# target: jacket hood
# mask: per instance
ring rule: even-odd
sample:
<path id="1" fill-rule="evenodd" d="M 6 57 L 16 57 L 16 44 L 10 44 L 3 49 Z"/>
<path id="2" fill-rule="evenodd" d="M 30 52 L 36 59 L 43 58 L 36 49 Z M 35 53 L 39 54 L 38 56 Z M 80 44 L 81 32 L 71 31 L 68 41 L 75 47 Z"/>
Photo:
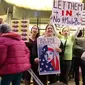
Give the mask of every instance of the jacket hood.
<path id="1" fill-rule="evenodd" d="M 18 34 L 14 32 L 8 32 L 10 33 L 5 33 L 1 34 L 1 37 L 8 37 L 13 38 L 19 40 L 21 40 L 21 35 Z"/>

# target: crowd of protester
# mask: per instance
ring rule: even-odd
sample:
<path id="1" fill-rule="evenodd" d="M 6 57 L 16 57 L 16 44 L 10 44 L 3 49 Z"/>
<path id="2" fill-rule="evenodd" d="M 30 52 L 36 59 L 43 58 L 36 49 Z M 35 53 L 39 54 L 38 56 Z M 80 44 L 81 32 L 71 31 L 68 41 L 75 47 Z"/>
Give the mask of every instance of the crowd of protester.
<path id="1" fill-rule="evenodd" d="M 5 23 L 3 23 L 3 19 L 0 19 L 0 69 L 1 85 L 10 85 L 11 81 L 12 83 L 12 85 L 20 85 L 21 78 L 25 81 L 25 85 L 30 85 L 31 77 L 30 73 L 27 71 L 31 68 L 33 71 L 41 81 L 44 85 L 48 85 L 48 80 L 49 82 L 49 84 L 52 85 L 55 83 L 57 85 L 68 85 L 69 78 L 69 74 L 72 68 L 74 70 L 72 70 L 75 80 L 75 85 L 80 85 L 79 80 L 79 67 L 81 67 L 82 75 L 82 85 L 85 85 L 85 52 L 84 54 L 85 48 L 85 38 L 82 38 L 82 32 L 79 27 L 74 34 L 75 35 L 71 35 L 70 32 L 70 28 L 68 27 L 64 27 L 61 32 L 56 32 L 56 34 L 55 35 L 54 26 L 48 23 L 45 29 L 44 35 L 40 35 L 40 31 L 38 26 L 36 25 L 34 25 L 31 29 L 31 34 L 29 37 L 29 42 L 26 42 L 22 41 L 21 37 L 22 36 L 17 33 L 13 32 L 11 27 L 9 24 Z M 60 71 L 61 70 L 59 75 L 54 74 L 46 75 L 39 75 L 38 67 L 39 63 L 39 61 L 37 49 L 37 38 L 39 38 L 41 37 L 45 38 L 46 37 L 56 37 L 59 42 L 57 46 L 54 47 L 56 47 L 56 51 L 60 54 Z M 33 85 L 38 85 L 37 83 L 33 78 Z M 61 55 L 62 51 L 63 53 L 63 55 Z"/>

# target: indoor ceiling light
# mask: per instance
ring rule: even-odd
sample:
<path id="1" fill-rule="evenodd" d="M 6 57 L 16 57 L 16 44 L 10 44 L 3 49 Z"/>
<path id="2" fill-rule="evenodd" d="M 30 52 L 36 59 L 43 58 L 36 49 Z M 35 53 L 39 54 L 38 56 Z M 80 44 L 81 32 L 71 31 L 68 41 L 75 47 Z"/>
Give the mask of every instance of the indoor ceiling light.
<path id="1" fill-rule="evenodd" d="M 7 2 L 11 4 L 13 4 L 19 7 L 30 8 L 28 9 L 39 10 L 52 10 L 53 0 L 4 0 Z M 68 0 L 66 1 L 71 1 L 80 2 L 80 0 Z"/>
<path id="2" fill-rule="evenodd" d="M 17 6 L 31 9 L 42 10 L 52 10 L 52 6 L 53 0 L 4 0 L 7 2 L 11 4 L 13 4 Z"/>

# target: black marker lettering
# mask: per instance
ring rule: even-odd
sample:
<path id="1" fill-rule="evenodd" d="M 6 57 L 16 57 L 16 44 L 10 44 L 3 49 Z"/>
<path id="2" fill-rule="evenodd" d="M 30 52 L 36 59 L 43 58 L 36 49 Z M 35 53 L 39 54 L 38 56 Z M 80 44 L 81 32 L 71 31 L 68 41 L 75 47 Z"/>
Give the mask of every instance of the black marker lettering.
<path id="1" fill-rule="evenodd" d="M 73 3 L 69 2 L 68 3 L 68 9 L 71 9 L 71 4 Z"/>
<path id="2" fill-rule="evenodd" d="M 74 9 L 72 10 L 78 10 L 78 3 L 74 3 Z"/>
<path id="3" fill-rule="evenodd" d="M 57 8 L 56 1 L 54 0 L 53 3 L 53 8 Z"/>
<path id="4" fill-rule="evenodd" d="M 78 4 L 78 10 L 84 11 L 83 10 L 83 4 Z"/>
<path id="5" fill-rule="evenodd" d="M 66 3 L 66 1 L 63 1 L 63 9 L 65 9 Z"/>
<path id="6" fill-rule="evenodd" d="M 62 9 L 61 3 L 62 4 L 61 2 L 63 1 L 58 1 L 58 9 Z"/>

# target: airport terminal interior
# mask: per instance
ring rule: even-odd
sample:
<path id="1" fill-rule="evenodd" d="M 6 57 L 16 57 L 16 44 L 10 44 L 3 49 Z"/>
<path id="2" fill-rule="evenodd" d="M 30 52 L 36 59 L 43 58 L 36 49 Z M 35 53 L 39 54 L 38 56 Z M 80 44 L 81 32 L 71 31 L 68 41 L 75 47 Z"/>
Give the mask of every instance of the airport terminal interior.
<path id="1" fill-rule="evenodd" d="M 53 0 L 0 0 L 0 18 L 2 18 L 4 22 L 9 23 L 11 27 L 13 25 L 13 21 L 19 21 L 21 23 L 20 21 L 22 20 L 22 21 L 26 20 L 28 22 L 27 24 L 27 28 L 30 32 L 32 26 L 35 25 L 37 25 L 40 29 L 40 35 L 44 34 L 45 28 L 48 23 L 50 23 L 50 19 L 52 12 L 52 10 Z M 85 4 L 85 0 L 66 0 L 64 1 L 69 1 L 74 2 L 83 3 Z M 63 27 L 63 25 L 55 25 L 55 29 L 58 31 L 60 31 Z M 74 80 L 75 79 L 69 79 L 69 85 L 75 85 Z M 81 23 L 85 26 L 85 11 L 83 13 L 82 20 L 83 18 L 83 23 Z M 85 27 L 83 27 L 81 27 L 83 35 L 81 36 L 84 37 L 85 35 Z M 71 29 L 71 33 L 74 33 L 77 28 L 78 27 L 72 27 Z M 22 78 L 21 85 L 25 85 L 23 80 Z M 80 76 L 80 83 L 83 83 L 82 82 L 82 80 Z M 30 85 L 34 85 L 31 83 L 33 82 L 32 80 Z M 85 10 L 85 6 L 84 7 Z M 79 84 L 81 85 L 82 85 L 82 84 Z M 30 33 L 29 34 L 30 36 Z"/>

